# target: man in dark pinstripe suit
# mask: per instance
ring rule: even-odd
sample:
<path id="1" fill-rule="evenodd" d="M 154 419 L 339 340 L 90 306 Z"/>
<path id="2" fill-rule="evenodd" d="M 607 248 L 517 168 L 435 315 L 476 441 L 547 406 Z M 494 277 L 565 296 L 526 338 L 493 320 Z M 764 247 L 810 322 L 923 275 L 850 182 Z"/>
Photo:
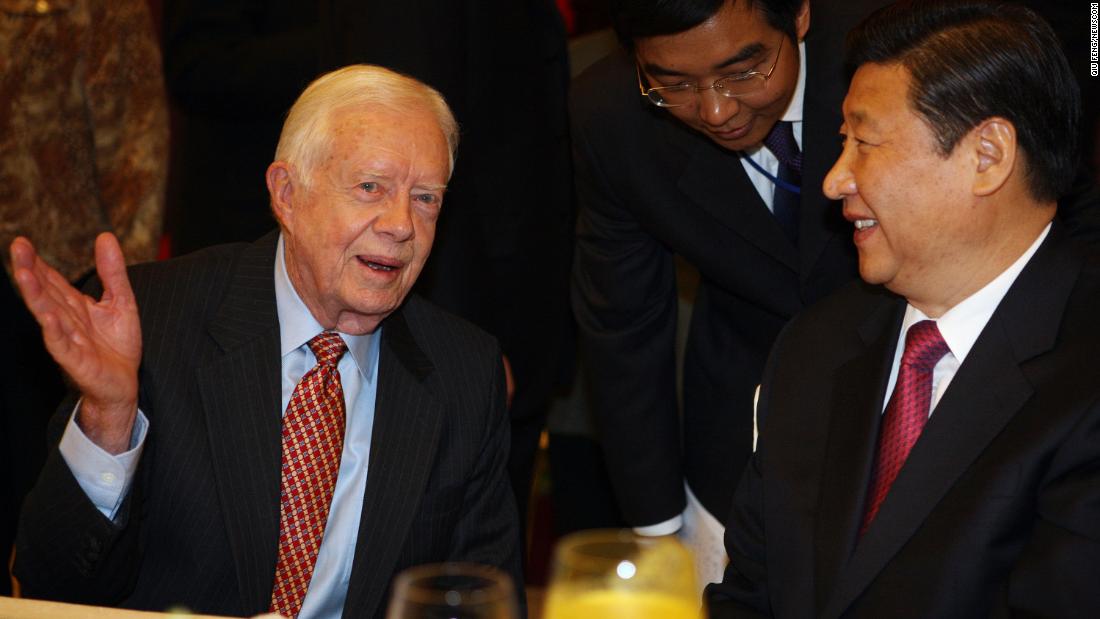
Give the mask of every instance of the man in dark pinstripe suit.
<path id="1" fill-rule="evenodd" d="M 73 379 L 80 398 L 61 410 L 54 425 L 59 441 L 24 508 L 17 543 L 16 573 L 27 596 L 157 610 L 180 604 L 203 614 L 252 615 L 269 609 L 279 547 L 281 416 L 295 384 L 316 361 L 304 343 L 322 331 L 336 331 L 349 347 L 338 366 L 344 390 L 347 425 L 331 507 L 300 617 L 381 617 L 393 575 L 407 566 L 440 561 L 470 561 L 502 567 L 521 585 L 517 517 L 506 473 L 508 433 L 500 350 L 490 337 L 408 293 L 428 256 L 457 141 L 457 125 L 439 94 L 415 80 L 378 68 L 358 64 L 315 81 L 292 107 L 266 180 L 280 229 L 255 243 L 218 246 L 177 260 L 125 269 L 116 239 L 108 233 L 96 240 L 96 264 L 102 288 L 85 297 L 62 281 L 23 238 L 11 244 L 16 278 L 25 301 L 41 325 L 48 350 Z"/>

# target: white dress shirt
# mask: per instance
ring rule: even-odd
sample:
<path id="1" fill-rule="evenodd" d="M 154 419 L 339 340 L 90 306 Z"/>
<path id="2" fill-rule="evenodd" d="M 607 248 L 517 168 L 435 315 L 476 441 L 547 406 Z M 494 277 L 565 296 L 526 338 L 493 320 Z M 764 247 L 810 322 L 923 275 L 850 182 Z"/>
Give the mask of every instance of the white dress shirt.
<path id="1" fill-rule="evenodd" d="M 761 144 L 754 148 L 745 150 L 740 162 L 757 192 L 769 210 L 773 210 L 775 183 L 744 159 L 749 158 L 773 176 L 779 176 L 779 161 L 772 152 Z M 804 96 L 806 75 L 805 62 L 805 42 L 799 42 L 799 52 L 801 61 L 795 90 L 786 110 L 780 120 L 791 122 L 794 137 L 800 149 L 802 149 Z M 813 190 L 819 190 L 814 186 Z"/>
<path id="2" fill-rule="evenodd" d="M 345 436 L 340 467 L 324 535 L 311 581 L 299 615 L 300 619 L 336 619 L 341 616 L 346 597 L 357 538 L 366 482 L 377 392 L 378 366 L 381 329 L 372 334 L 355 336 L 340 333 L 349 349 L 338 364 L 347 412 Z M 75 410 L 58 448 L 81 487 L 102 514 L 113 519 L 130 485 L 146 438 L 149 422 L 139 409 L 132 437 L 130 450 L 116 456 L 107 453 L 86 437 L 75 422 Z M 281 371 L 281 402 L 284 415 L 294 389 L 303 375 L 317 363 L 306 343 L 323 330 L 296 292 L 286 272 L 283 239 L 279 238 L 273 275 L 280 331 Z"/>
<path id="3" fill-rule="evenodd" d="M 935 321 L 939 330 L 950 350 L 934 367 L 929 417 L 999 304 L 1049 232 L 1052 225 L 1048 224 L 1028 249 L 1009 267 L 985 286 L 950 309 Z M 890 377 L 882 407 L 883 413 L 895 386 L 908 329 L 917 322 L 929 319 L 924 313 L 911 305 L 907 305 L 898 339 Z"/>

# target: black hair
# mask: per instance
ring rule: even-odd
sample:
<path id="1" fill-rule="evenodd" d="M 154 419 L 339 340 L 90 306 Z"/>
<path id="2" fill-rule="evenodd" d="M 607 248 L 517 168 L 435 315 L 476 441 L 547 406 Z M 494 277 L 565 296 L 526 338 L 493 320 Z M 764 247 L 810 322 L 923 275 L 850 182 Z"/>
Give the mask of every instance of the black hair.
<path id="1" fill-rule="evenodd" d="M 911 77 L 908 101 L 935 134 L 941 155 L 947 157 L 965 135 L 989 117 L 1003 117 L 1014 125 L 1021 150 L 1026 154 L 1028 188 L 1033 197 L 1043 201 L 1056 200 L 1068 191 L 1076 171 L 1080 137 L 1080 92 L 1056 35 L 1042 18 L 1023 6 L 1005 2 L 968 0 L 902 0 L 875 13 L 848 34 L 846 62 L 850 73 L 865 63 L 904 65 Z"/>
<path id="2" fill-rule="evenodd" d="M 640 38 L 680 33 L 695 27 L 714 16 L 728 2 L 748 2 L 749 6 L 761 11 L 771 27 L 788 35 L 793 41 L 796 37 L 795 20 L 804 0 L 609 0 L 612 24 L 621 44 L 629 51 L 633 51 L 636 40 Z"/>

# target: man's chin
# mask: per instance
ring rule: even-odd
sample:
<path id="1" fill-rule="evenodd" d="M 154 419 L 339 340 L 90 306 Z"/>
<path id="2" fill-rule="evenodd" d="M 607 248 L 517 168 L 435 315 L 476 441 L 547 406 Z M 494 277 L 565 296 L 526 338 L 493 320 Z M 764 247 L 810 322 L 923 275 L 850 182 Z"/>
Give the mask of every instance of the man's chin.
<path id="1" fill-rule="evenodd" d="M 340 312 L 337 318 L 337 330 L 351 335 L 361 335 L 374 332 L 382 322 L 398 308 L 406 295 L 402 295 L 397 300 L 392 297 L 380 299 L 376 296 L 369 299 L 363 299 Z"/>
<path id="2" fill-rule="evenodd" d="M 886 285 L 890 279 L 883 271 L 882 265 L 877 265 L 867 258 L 861 253 L 859 263 L 859 271 L 861 279 L 865 282 L 872 285 Z"/>

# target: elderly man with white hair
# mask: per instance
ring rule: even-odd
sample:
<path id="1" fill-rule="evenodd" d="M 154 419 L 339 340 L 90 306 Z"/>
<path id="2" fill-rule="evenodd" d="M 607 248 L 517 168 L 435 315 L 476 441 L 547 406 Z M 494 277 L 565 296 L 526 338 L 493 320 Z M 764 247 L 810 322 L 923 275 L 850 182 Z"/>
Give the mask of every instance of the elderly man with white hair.
<path id="1" fill-rule="evenodd" d="M 96 264 L 101 287 L 81 295 L 36 255 L 31 241 L 19 238 L 10 246 L 17 283 L 51 353 L 71 377 L 77 392 L 55 419 L 55 448 L 21 515 L 15 571 L 26 596 L 155 610 L 179 605 L 204 614 L 251 615 L 271 610 L 290 617 L 381 617 L 393 576 L 408 566 L 441 561 L 467 561 L 499 566 L 520 583 L 518 524 L 506 473 L 508 430 L 501 354 L 495 341 L 475 328 L 409 293 L 430 252 L 457 141 L 457 124 L 439 93 L 414 80 L 378 67 L 358 65 L 327 74 L 310 85 L 291 109 L 266 179 L 279 229 L 255 243 L 220 246 L 174 260 L 126 269 L 116 238 L 106 233 L 96 240 Z"/>

